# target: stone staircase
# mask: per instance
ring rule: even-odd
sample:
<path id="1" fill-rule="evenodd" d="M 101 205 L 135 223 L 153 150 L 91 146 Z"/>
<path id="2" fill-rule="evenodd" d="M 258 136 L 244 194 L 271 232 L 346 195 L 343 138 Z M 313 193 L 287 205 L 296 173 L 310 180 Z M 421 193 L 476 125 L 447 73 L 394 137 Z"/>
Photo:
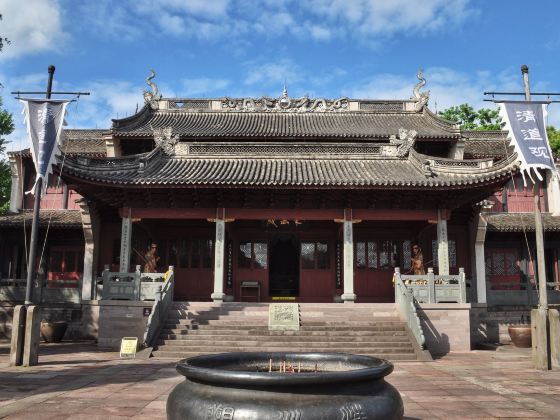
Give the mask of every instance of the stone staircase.
<path id="1" fill-rule="evenodd" d="M 220 305 L 209 302 L 175 302 L 163 327 L 154 357 L 185 358 L 200 354 L 241 351 L 340 352 L 345 352 L 375 356 L 393 361 L 416 360 L 421 356 L 411 341 L 404 322 L 400 321 L 394 304 L 340 304 L 300 303 L 300 331 L 268 331 L 269 303 L 224 303 Z"/>

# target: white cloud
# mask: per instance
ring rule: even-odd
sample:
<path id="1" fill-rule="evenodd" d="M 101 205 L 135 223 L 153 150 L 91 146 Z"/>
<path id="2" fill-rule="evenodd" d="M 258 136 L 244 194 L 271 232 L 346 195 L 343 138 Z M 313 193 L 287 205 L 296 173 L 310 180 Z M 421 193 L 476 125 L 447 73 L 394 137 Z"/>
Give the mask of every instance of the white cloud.
<path id="1" fill-rule="evenodd" d="M 68 35 L 62 29 L 61 9 L 57 0 L 28 0 L 22 1 L 0 0 L 0 12 L 2 16 L 0 23 L 0 34 L 12 42 L 5 46 L 0 56 L 2 60 L 44 51 L 57 51 Z"/>
<path id="2" fill-rule="evenodd" d="M 230 0 L 125 0 L 117 3 L 107 0 L 99 0 L 88 4 L 83 8 L 89 12 L 83 15 L 93 21 L 92 27 L 105 27 L 104 33 L 129 39 L 149 35 L 157 36 L 163 33 L 177 37 L 210 40 L 224 39 L 231 43 L 239 42 L 239 38 L 243 37 L 250 41 L 250 36 L 254 34 L 269 37 L 280 37 L 291 35 L 302 39 L 309 38 L 320 41 L 326 41 L 336 38 L 353 38 L 370 43 L 399 34 L 412 35 L 441 31 L 463 22 L 477 12 L 470 5 L 471 0 L 383 0 L 312 0 L 303 2 L 298 0 L 238 0 L 234 2 Z"/>
<path id="3" fill-rule="evenodd" d="M 266 62 L 264 63 L 252 61 L 245 64 L 248 68 L 244 83 L 247 85 L 255 85 L 257 84 L 269 86 L 273 85 L 282 86 L 285 80 L 290 85 L 300 82 L 303 78 L 303 71 L 298 65 L 287 59 L 283 59 L 275 62 Z"/>
<path id="4" fill-rule="evenodd" d="M 398 32 L 405 33 L 423 33 L 438 30 L 450 24 L 461 23 L 476 11 L 468 7 L 470 0 L 425 0 L 421 1 L 409 0 L 314 0 L 307 3 L 309 11 L 316 15 L 325 17 L 333 22 L 337 22 L 346 26 L 348 30 L 356 29 L 361 35 L 388 37 Z"/>
<path id="5" fill-rule="evenodd" d="M 228 87 L 230 84 L 229 80 L 224 79 L 202 78 L 194 78 L 190 79 L 183 79 L 181 83 L 183 87 L 181 91 L 180 96 L 188 97 L 200 95 L 207 98 L 212 93 L 217 93 L 221 96 L 225 95 L 224 89 Z"/>

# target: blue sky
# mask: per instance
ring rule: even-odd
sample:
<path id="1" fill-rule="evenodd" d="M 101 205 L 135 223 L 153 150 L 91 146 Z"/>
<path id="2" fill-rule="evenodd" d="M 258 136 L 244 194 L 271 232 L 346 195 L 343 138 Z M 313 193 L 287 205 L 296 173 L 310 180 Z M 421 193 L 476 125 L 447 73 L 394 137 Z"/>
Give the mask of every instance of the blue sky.
<path id="1" fill-rule="evenodd" d="M 83 97 L 69 108 L 68 122 L 70 127 L 108 128 L 110 119 L 132 114 L 138 104 L 142 106 L 142 92 L 146 87 L 144 80 L 152 67 L 157 73 L 156 81 L 165 97 L 280 96 L 285 78 L 290 96 L 339 97 L 390 99 L 410 97 L 418 68 L 424 68 L 431 96 L 429 105 L 432 111 L 467 102 L 477 107 L 493 105 L 482 101 L 485 90 L 522 90 L 520 64 L 529 65 L 533 90 L 560 92 L 560 32 L 558 28 L 560 1 L 548 0 L 530 3 L 522 0 L 142 0 L 24 0 L 0 0 L 0 33 L 12 40 L 0 56 L 0 92 L 6 107 L 14 113 L 17 129 L 10 137 L 12 149 L 23 148 L 26 140 L 19 103 L 8 93 L 15 90 L 45 89 L 48 64 L 56 65 L 55 89 L 91 91 L 91 97 Z M 560 103 L 550 106 L 550 122 L 560 126 Z"/>

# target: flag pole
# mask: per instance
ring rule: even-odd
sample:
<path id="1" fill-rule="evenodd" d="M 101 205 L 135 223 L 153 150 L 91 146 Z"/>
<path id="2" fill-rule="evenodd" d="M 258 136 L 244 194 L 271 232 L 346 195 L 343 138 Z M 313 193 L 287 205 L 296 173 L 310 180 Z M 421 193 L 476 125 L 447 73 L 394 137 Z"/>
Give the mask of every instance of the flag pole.
<path id="1" fill-rule="evenodd" d="M 534 209 L 535 225 L 537 268 L 536 272 L 538 280 L 539 298 L 539 309 L 548 309 L 547 294 L 545 257 L 544 244 L 544 237 L 541 211 L 540 204 L 540 184 L 535 181 L 533 188 L 533 195 Z M 521 71 L 523 76 L 525 99 L 527 101 L 531 101 L 531 95 L 528 74 L 529 70 L 527 65 L 521 65 Z"/>
<path id="2" fill-rule="evenodd" d="M 38 177 L 35 187 L 33 216 L 32 223 L 30 244 L 27 275 L 26 288 L 25 305 L 26 307 L 33 304 L 33 281 L 36 275 L 36 257 L 38 237 L 41 194 L 44 181 L 42 177 Z M 48 68 L 48 80 L 46 96 L 47 100 L 51 98 L 52 89 L 52 85 L 55 69 L 55 65 L 50 65 Z"/>

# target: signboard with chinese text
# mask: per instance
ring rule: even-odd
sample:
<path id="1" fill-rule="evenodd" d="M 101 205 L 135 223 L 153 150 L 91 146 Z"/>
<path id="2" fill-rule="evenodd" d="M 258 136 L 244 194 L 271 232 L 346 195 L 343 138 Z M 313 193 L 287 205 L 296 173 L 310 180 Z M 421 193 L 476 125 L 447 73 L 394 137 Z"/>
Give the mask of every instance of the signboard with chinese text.
<path id="1" fill-rule="evenodd" d="M 52 166 L 55 162 L 55 157 L 58 151 L 58 145 L 66 111 L 68 100 L 34 99 L 20 99 L 24 106 L 24 111 L 32 156 L 35 166 L 37 175 L 35 183 L 30 192 L 34 194 L 38 193 L 44 195 L 47 185 L 46 179 L 52 171 Z M 44 181 L 42 191 L 36 192 L 35 189 L 36 183 L 41 177 Z"/>
<path id="2" fill-rule="evenodd" d="M 547 103 L 526 101 L 505 101 L 500 104 L 500 115 L 506 124 L 505 129 L 509 131 L 509 137 L 521 163 L 521 172 L 524 177 L 526 173 L 532 179 L 531 168 L 538 179 L 542 181 L 542 177 L 536 169 L 548 169 L 556 173 L 554 161 L 548 140 L 546 130 Z"/>

